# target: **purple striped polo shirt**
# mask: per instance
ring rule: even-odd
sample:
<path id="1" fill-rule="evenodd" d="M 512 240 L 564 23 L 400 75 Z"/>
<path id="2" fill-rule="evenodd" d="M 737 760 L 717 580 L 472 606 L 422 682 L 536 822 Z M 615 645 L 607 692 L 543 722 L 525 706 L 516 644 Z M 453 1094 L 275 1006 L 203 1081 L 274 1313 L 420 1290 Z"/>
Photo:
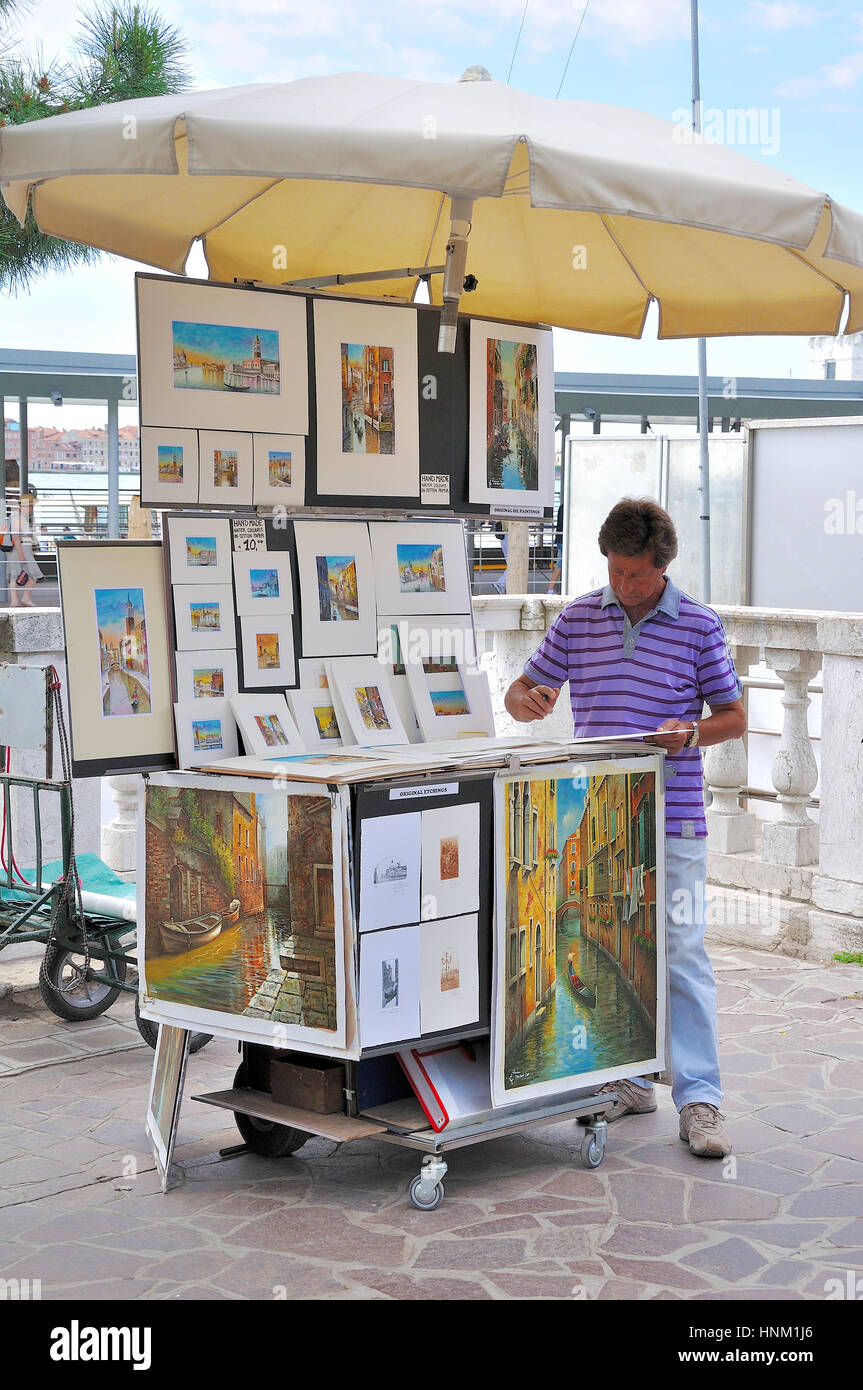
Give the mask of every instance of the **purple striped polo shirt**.
<path id="1" fill-rule="evenodd" d="M 681 592 L 669 578 L 657 606 L 633 627 L 609 585 L 573 600 L 560 614 L 523 670 L 533 681 L 559 688 L 569 679 L 575 738 L 648 731 L 669 719 L 688 721 L 702 717 L 702 705 L 728 704 L 740 698 L 743 691 L 730 654 L 722 622 L 715 611 Z M 701 750 L 697 747 L 666 756 L 666 835 L 706 837 Z"/>

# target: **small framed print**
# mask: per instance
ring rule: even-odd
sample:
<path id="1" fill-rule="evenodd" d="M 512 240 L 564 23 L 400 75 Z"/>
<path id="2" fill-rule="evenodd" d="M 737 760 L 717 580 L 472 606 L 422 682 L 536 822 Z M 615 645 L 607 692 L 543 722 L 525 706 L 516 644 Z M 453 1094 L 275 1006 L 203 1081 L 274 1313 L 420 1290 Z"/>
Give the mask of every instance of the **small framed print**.
<path id="1" fill-rule="evenodd" d="M 199 460 L 197 431 L 193 429 L 142 426 L 140 432 L 141 505 L 161 508 L 197 502 L 199 485 Z"/>
<path id="2" fill-rule="evenodd" d="M 177 651 L 221 649 L 235 639 L 233 592 L 230 585 L 199 585 L 182 584 L 173 586 Z"/>
<path id="3" fill-rule="evenodd" d="M 254 506 L 269 506 L 302 507 L 305 497 L 306 441 L 303 436 L 263 434 L 255 433 L 253 441 L 253 491 L 252 498 Z"/>
<path id="4" fill-rule="evenodd" d="M 474 319 L 470 323 L 469 379 L 470 383 L 468 501 L 489 505 L 493 515 L 517 517 L 541 516 L 554 502 L 554 383 L 551 330 Z"/>
<path id="5" fill-rule="evenodd" d="M 177 702 L 202 701 L 229 698 L 238 692 L 237 657 L 235 649 L 224 648 L 204 652 L 190 651 L 180 651 L 176 652 Z"/>
<path id="6" fill-rule="evenodd" d="M 340 657 L 374 653 L 376 649 L 375 585 L 368 525 L 364 522 L 326 522 L 314 520 L 299 520 L 294 523 L 302 618 L 302 652 L 304 657 L 321 656 Z"/>
<path id="7" fill-rule="evenodd" d="M 427 521 L 415 523 L 371 522 L 369 526 L 373 558 L 378 612 L 403 616 L 434 614 L 470 614 L 471 596 L 463 527 L 460 522 Z"/>
<path id="8" fill-rule="evenodd" d="M 343 717 L 340 724 L 332 697 L 327 689 L 299 689 L 287 692 L 287 699 L 304 746 L 309 751 L 325 751 L 354 743 L 353 736 Z"/>
<path id="9" fill-rule="evenodd" d="M 422 1033 L 428 1033 L 464 1026 L 477 1021 L 479 1014 L 478 921 L 477 915 L 464 915 L 439 921 L 423 922 L 421 929 L 420 1007 Z"/>
<path id="10" fill-rule="evenodd" d="M 243 686 L 248 687 L 294 686 L 296 682 L 296 665 L 294 651 L 292 621 L 290 616 L 274 616 L 257 619 L 250 617 L 240 618 L 243 674 Z"/>
<path id="11" fill-rule="evenodd" d="M 349 726 L 358 745 L 363 746 L 406 744 L 409 740 L 384 669 L 375 657 L 326 662 L 330 690 L 337 692 L 337 709 L 343 708 Z"/>
<path id="12" fill-rule="evenodd" d="M 227 507 L 252 505 L 252 435 L 227 431 L 201 430 L 199 434 L 199 502 Z"/>
<path id="13" fill-rule="evenodd" d="M 240 730 L 247 755 L 268 759 L 287 753 L 301 753 L 307 751 L 289 711 L 284 694 L 237 694 L 230 699 L 231 708 Z"/>
<path id="14" fill-rule="evenodd" d="M 293 595 L 291 575 L 291 560 L 288 552 L 256 551 L 252 552 L 236 551 L 233 557 L 237 612 L 239 616 L 257 617 L 274 614 L 291 614 L 293 610 Z"/>
<path id="15" fill-rule="evenodd" d="M 419 726 L 425 741 L 436 741 L 468 736 L 494 736 L 494 721 L 487 676 L 484 671 L 461 664 L 450 670 L 434 672 L 426 670 L 424 663 L 408 661 L 406 674 Z"/>
<path id="16" fill-rule="evenodd" d="M 472 614 L 454 614 L 405 619 L 396 615 L 386 616 L 378 614 L 378 658 L 395 677 L 405 677 L 406 661 L 422 662 L 426 672 L 442 672 L 452 670 L 459 664 L 476 665 L 477 651 Z M 408 630 L 407 650 L 402 651 L 401 630 L 403 626 Z"/>
<path id="17" fill-rule="evenodd" d="M 230 524 L 227 518 L 203 518 L 198 514 L 194 516 L 167 517 L 167 536 L 170 565 L 170 577 L 173 584 L 231 584 L 231 545 Z"/>
<path id="18" fill-rule="evenodd" d="M 196 700 L 189 702 L 177 702 L 174 707 L 180 769 L 194 768 L 239 755 L 236 724 L 228 699 L 205 702 Z"/>

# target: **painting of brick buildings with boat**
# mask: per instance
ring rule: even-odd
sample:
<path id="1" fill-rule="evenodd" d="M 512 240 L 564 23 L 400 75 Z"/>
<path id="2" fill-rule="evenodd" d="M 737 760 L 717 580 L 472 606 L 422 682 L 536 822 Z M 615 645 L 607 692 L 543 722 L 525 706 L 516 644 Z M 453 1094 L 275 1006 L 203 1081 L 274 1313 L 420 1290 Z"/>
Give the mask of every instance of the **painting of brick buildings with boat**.
<path id="1" fill-rule="evenodd" d="M 225 791 L 150 784 L 146 794 L 146 903 L 145 970 L 148 993 L 155 999 L 220 1013 L 331 1031 L 337 1027 L 336 976 L 337 961 L 331 800 L 319 795 Z"/>
<path id="2" fill-rule="evenodd" d="M 503 1084 L 507 1091 L 618 1067 L 656 1057 L 657 973 L 656 913 L 657 885 L 654 773 L 622 772 L 585 777 L 511 781 L 505 784 L 503 834 L 505 944 L 502 959 Z"/>

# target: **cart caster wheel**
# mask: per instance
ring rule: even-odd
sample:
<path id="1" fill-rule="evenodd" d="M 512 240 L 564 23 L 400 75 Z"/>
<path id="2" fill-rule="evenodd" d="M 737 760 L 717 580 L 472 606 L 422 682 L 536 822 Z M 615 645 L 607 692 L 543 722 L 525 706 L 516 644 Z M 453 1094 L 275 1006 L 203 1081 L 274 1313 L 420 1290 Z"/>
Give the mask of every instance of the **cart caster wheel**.
<path id="1" fill-rule="evenodd" d="M 580 1150 L 582 1162 L 586 1167 L 591 1169 L 599 1167 L 604 1159 L 605 1149 L 605 1141 L 604 1136 L 601 1138 L 591 1131 L 585 1134 Z"/>
<path id="2" fill-rule="evenodd" d="M 438 1182 L 431 1190 L 431 1199 L 426 1196 L 430 1186 L 421 1176 L 412 1180 L 409 1189 L 410 1202 L 419 1210 L 428 1211 L 436 1209 L 442 1202 L 444 1195 L 444 1187 L 442 1182 Z"/>

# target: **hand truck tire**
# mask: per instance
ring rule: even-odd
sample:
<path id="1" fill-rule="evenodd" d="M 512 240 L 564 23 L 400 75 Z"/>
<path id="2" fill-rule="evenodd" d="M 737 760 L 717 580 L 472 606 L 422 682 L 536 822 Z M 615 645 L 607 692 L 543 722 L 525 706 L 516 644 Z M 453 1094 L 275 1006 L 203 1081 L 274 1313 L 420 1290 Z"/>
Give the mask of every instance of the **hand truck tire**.
<path id="1" fill-rule="evenodd" d="M 92 962 L 88 977 L 84 978 L 83 965 L 84 961 L 83 948 L 65 946 L 53 940 L 47 947 L 39 972 L 39 988 L 44 1003 L 57 1016 L 70 1021 L 83 1021 L 97 1018 L 114 1004 L 122 992 L 104 972 L 109 968 L 107 962 L 102 962 L 102 970 L 93 967 L 99 962 Z M 116 979 L 124 982 L 126 977 L 126 963 L 120 958 L 113 962 Z"/>

